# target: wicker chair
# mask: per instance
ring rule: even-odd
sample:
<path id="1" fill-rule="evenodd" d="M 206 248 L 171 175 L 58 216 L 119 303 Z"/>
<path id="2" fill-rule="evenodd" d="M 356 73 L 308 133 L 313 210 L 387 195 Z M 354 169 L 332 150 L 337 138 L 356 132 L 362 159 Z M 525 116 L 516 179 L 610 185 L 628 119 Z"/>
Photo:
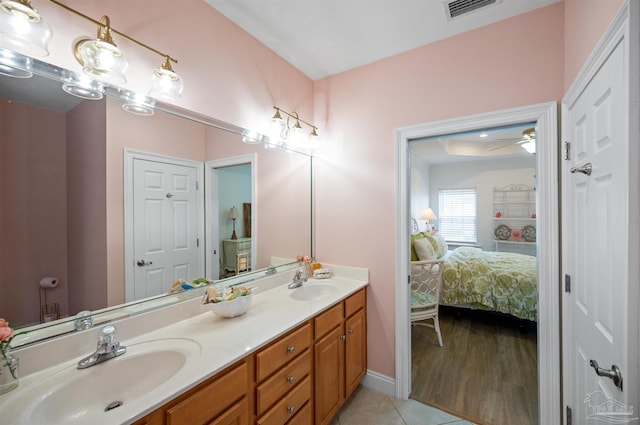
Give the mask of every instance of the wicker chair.
<path id="1" fill-rule="evenodd" d="M 430 260 L 426 261 L 411 261 L 410 285 L 411 293 L 411 321 L 412 325 L 420 325 L 434 328 L 437 334 L 439 345 L 443 346 L 442 338 L 438 318 L 438 311 L 444 264 L 444 260 Z M 427 319 L 432 319 L 434 323 L 423 323 Z"/>

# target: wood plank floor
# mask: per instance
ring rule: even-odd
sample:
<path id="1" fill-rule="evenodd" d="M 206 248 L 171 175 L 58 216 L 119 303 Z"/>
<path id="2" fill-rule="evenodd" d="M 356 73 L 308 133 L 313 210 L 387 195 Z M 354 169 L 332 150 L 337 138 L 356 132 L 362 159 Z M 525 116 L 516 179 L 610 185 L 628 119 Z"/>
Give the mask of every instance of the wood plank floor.
<path id="1" fill-rule="evenodd" d="M 435 330 L 422 326 L 412 326 L 412 398 L 482 425 L 538 425 L 537 336 L 535 323 L 521 320 L 504 315 L 449 307 L 441 307 L 439 316 L 444 347 L 439 347 Z"/>

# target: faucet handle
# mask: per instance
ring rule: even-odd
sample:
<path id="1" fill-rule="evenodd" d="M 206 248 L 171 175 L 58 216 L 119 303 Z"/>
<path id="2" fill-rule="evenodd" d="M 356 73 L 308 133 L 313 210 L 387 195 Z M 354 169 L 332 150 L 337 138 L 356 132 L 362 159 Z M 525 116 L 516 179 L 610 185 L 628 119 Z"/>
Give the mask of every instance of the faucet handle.
<path id="1" fill-rule="evenodd" d="M 107 345 L 112 344 L 115 335 L 117 330 L 116 330 L 115 326 L 111 325 L 106 325 L 108 326 L 103 327 L 100 332 L 98 336 L 98 347 Z"/>

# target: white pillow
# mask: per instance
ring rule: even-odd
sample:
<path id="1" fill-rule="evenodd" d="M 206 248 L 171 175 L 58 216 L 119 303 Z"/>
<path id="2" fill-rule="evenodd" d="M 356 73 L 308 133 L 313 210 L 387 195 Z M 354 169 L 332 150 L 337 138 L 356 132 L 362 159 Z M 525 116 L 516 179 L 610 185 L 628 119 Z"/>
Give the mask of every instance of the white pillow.
<path id="1" fill-rule="evenodd" d="M 419 260 L 424 261 L 429 260 L 433 260 L 437 258 L 436 253 L 432 244 L 428 238 L 424 238 L 422 239 L 418 239 L 414 240 L 414 244 L 415 250 Z"/>

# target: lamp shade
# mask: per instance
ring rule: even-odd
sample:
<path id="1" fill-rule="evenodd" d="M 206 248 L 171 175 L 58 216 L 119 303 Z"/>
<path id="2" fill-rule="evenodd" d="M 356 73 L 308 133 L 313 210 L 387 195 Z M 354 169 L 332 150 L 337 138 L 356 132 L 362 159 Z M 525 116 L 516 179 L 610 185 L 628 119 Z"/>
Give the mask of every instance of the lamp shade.
<path id="1" fill-rule="evenodd" d="M 37 56 L 46 56 L 49 54 L 48 49 L 48 44 L 52 36 L 52 31 L 48 24 L 36 10 L 32 8 L 28 0 L 0 0 L 0 46 L 9 48 L 28 55 Z"/>
<path id="2" fill-rule="evenodd" d="M 428 220 L 426 221 L 432 220 L 436 220 L 437 218 L 432 209 L 431 208 L 427 208 L 423 210 L 419 218 L 422 220 Z"/>
<path id="3" fill-rule="evenodd" d="M 229 218 L 234 219 L 234 220 L 239 218 L 239 216 L 238 209 L 234 206 L 230 209 Z"/>

